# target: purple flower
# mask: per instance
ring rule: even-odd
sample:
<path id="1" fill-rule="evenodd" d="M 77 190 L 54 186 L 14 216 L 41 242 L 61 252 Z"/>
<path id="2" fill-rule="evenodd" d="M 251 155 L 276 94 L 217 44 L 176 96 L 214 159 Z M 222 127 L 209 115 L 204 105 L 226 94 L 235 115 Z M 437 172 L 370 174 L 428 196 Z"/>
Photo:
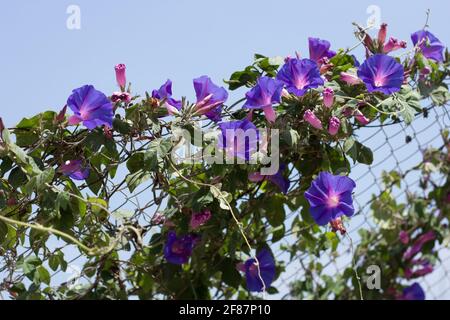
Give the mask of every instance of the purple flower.
<path id="1" fill-rule="evenodd" d="M 414 284 L 404 289 L 400 297 L 399 296 L 399 300 L 425 300 L 425 294 L 422 288 L 421 287 L 418 283 L 414 283 Z"/>
<path id="2" fill-rule="evenodd" d="M 59 170 L 66 176 L 68 176 L 75 180 L 85 180 L 89 175 L 90 170 L 86 167 L 83 167 L 82 161 L 80 160 L 68 160 L 60 166 Z"/>
<path id="3" fill-rule="evenodd" d="M 283 82 L 286 86 L 287 91 L 292 94 L 299 96 L 303 96 L 309 88 L 316 88 L 324 84 L 324 81 L 321 76 L 319 68 L 317 67 L 317 63 L 312 60 L 308 59 L 289 59 L 283 66 L 280 70 L 277 75 L 277 79 Z"/>
<path id="4" fill-rule="evenodd" d="M 254 124 L 245 118 L 244 120 L 240 120 L 221 123 L 218 125 L 221 131 L 221 136 L 218 141 L 218 146 L 224 149 L 227 153 L 245 160 L 249 160 L 252 154 L 257 151 L 259 136 L 259 132 Z"/>
<path id="5" fill-rule="evenodd" d="M 333 136 L 337 134 L 339 130 L 340 126 L 340 122 L 339 118 L 338 118 L 334 116 L 330 118 L 328 130 L 329 134 Z"/>
<path id="6" fill-rule="evenodd" d="M 266 289 L 269 288 L 275 277 L 275 261 L 270 251 L 266 249 L 262 249 L 257 253 L 256 257 L 259 263 L 259 273 L 256 263 L 255 259 L 252 258 L 247 260 L 244 265 L 245 277 L 246 275 L 247 289 L 251 292 L 259 292 L 263 291 L 263 284 Z"/>
<path id="7" fill-rule="evenodd" d="M 408 279 L 414 278 L 421 277 L 433 272 L 433 265 L 426 259 L 418 259 L 416 260 L 412 260 L 411 263 L 411 267 L 407 267 L 405 270 L 405 277 Z"/>
<path id="8" fill-rule="evenodd" d="M 166 243 L 164 247 L 164 256 L 166 260 L 170 263 L 179 265 L 187 263 L 198 240 L 198 237 L 194 235 L 186 235 L 178 238 L 175 231 L 169 231 Z"/>
<path id="9" fill-rule="evenodd" d="M 276 118 L 275 110 L 274 112 L 272 105 L 281 102 L 281 94 L 283 87 L 283 82 L 265 76 L 258 78 L 256 86 L 246 93 L 246 101 L 242 108 L 257 109 L 261 109 L 263 110 L 268 121 L 274 122 Z"/>
<path id="10" fill-rule="evenodd" d="M 311 110 L 307 110 L 304 114 L 303 119 L 313 126 L 315 128 L 321 130 L 323 129 L 321 121 L 317 118 L 317 117 Z"/>
<path id="11" fill-rule="evenodd" d="M 259 172 L 250 173 L 248 177 L 250 181 L 255 182 L 260 182 L 266 179 L 271 182 L 275 184 L 279 188 L 282 193 L 287 194 L 290 184 L 290 180 L 285 178 L 283 175 L 283 173 L 286 167 L 285 164 L 282 164 L 279 169 L 277 173 L 273 175 L 263 175 Z"/>
<path id="12" fill-rule="evenodd" d="M 221 117 L 221 107 L 228 97 L 228 93 L 225 89 L 214 84 L 208 76 L 202 76 L 193 80 L 193 81 L 197 99 L 196 107 L 196 115 L 206 115 L 210 119 L 214 121 L 220 121 Z"/>
<path id="13" fill-rule="evenodd" d="M 420 252 L 424 244 L 435 239 L 436 237 L 435 233 L 432 231 L 430 231 L 420 236 L 408 250 L 404 253 L 403 258 L 403 259 L 407 260 L 411 258 L 419 252 Z"/>
<path id="14" fill-rule="evenodd" d="M 313 218 L 318 225 L 325 225 L 331 221 L 343 215 L 352 216 L 354 211 L 352 196 L 352 191 L 356 185 L 354 181 L 350 178 L 345 176 L 333 175 L 327 172 L 321 172 L 317 178 L 312 183 L 309 189 L 305 193 L 305 197 L 308 201 L 310 205 L 310 212 Z"/>
<path id="15" fill-rule="evenodd" d="M 400 242 L 406 245 L 409 241 L 409 236 L 408 232 L 407 232 L 403 230 L 399 232 L 399 238 Z"/>
<path id="16" fill-rule="evenodd" d="M 159 100 L 165 100 L 166 107 L 170 115 L 171 114 L 177 114 L 179 110 L 180 110 L 182 106 L 182 102 L 178 100 L 173 99 L 172 96 L 172 82 L 169 78 L 158 90 L 153 90 L 152 93 L 152 97 Z"/>
<path id="17" fill-rule="evenodd" d="M 420 47 L 421 51 L 426 58 L 434 60 L 438 62 L 444 62 L 444 57 L 443 52 L 446 46 L 436 37 L 432 33 L 428 31 L 423 30 L 419 30 L 411 35 L 411 38 L 414 45 Z"/>
<path id="18" fill-rule="evenodd" d="M 360 65 L 360 63 L 355 55 L 351 55 L 353 59 L 354 63 L 355 68 L 356 67 L 359 67 Z"/>
<path id="19" fill-rule="evenodd" d="M 91 130 L 99 126 L 106 125 L 104 126 L 112 127 L 112 123 L 114 114 L 113 110 L 113 106 L 110 100 L 102 92 L 98 91 L 91 85 L 86 85 L 84 86 L 73 90 L 71 96 L 67 99 L 67 104 L 75 114 L 68 119 L 68 123 L 71 125 L 79 124 L 81 121 L 89 129 Z"/>
<path id="20" fill-rule="evenodd" d="M 119 64 L 115 66 L 115 70 L 117 83 L 121 89 L 124 89 L 126 85 L 126 68 L 125 64 Z"/>
<path id="21" fill-rule="evenodd" d="M 367 59 L 358 69 L 358 76 L 365 84 L 369 92 L 373 92 L 377 91 L 386 94 L 391 94 L 400 91 L 404 78 L 404 67 L 392 57 L 382 54 L 376 54 Z"/>
<path id="22" fill-rule="evenodd" d="M 331 45 L 329 41 L 325 40 L 322 40 L 318 38 L 314 38 L 310 37 L 311 38 L 308 38 L 309 43 L 309 47 L 310 59 L 316 62 L 316 63 L 320 63 L 320 60 L 324 58 L 328 58 L 328 59 L 333 57 L 337 54 L 333 51 L 329 50 Z"/>
<path id="23" fill-rule="evenodd" d="M 205 224 L 211 217 L 211 211 L 209 210 L 204 210 L 204 211 L 196 213 L 193 213 L 191 217 L 190 224 L 191 228 L 195 230 L 196 229 Z"/>

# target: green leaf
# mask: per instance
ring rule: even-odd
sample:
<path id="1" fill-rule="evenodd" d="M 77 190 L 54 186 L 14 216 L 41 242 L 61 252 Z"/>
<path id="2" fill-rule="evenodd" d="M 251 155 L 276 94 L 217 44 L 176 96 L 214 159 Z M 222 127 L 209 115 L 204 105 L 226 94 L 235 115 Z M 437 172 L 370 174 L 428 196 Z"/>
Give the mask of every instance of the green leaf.
<path id="1" fill-rule="evenodd" d="M 236 264 L 232 259 L 226 258 L 221 262 L 220 269 L 222 272 L 222 281 L 229 286 L 234 288 L 238 288 L 240 284 L 241 280 L 241 276 L 240 274 L 236 269 Z"/>
<path id="2" fill-rule="evenodd" d="M 373 154 L 370 148 L 367 147 L 363 145 L 352 137 L 349 137 L 344 143 L 344 149 L 345 153 L 351 157 L 354 161 L 354 163 L 358 162 L 360 163 L 369 165 L 373 163 Z"/>
<path id="3" fill-rule="evenodd" d="M 430 96 L 434 104 L 438 106 L 442 106 L 446 104 L 450 99 L 450 94 L 448 88 L 444 86 L 441 86 L 431 92 Z"/>
<path id="4" fill-rule="evenodd" d="M 46 184 L 47 184 L 51 183 L 54 177 L 55 172 L 53 168 L 46 169 L 48 170 L 43 171 L 35 176 L 32 177 L 28 183 L 24 186 L 25 190 L 29 195 L 34 191 L 38 192 L 43 190 L 46 188 Z"/>
<path id="5" fill-rule="evenodd" d="M 151 178 L 150 174 L 143 171 L 144 170 L 140 170 L 135 173 L 131 174 L 129 174 L 126 178 L 126 182 L 130 192 L 134 192 L 135 189 L 140 185 L 147 181 Z"/>

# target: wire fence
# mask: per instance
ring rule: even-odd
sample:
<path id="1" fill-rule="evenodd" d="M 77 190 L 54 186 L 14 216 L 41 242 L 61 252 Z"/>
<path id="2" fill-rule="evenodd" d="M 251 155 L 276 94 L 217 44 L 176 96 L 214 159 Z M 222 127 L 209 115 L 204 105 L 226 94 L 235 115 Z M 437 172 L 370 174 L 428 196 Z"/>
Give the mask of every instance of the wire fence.
<path id="1" fill-rule="evenodd" d="M 412 124 L 406 125 L 401 122 L 386 123 L 382 125 L 375 123 L 367 126 L 356 132 L 359 141 L 371 149 L 374 155 L 374 163 L 369 166 L 360 164 L 352 165 L 351 176 L 357 185 L 354 196 L 356 213 L 349 221 L 346 228 L 355 248 L 359 242 L 358 230 L 364 229 L 373 230 L 377 227 L 370 214 L 370 204 L 373 196 L 383 192 L 382 172 L 394 170 L 403 175 L 422 161 L 422 151 L 431 146 L 441 147 L 442 143 L 441 133 L 443 129 L 450 128 L 450 113 L 449 106 L 428 108 L 427 112 L 418 114 Z M 151 223 L 156 213 L 167 205 L 161 191 L 154 187 L 152 179 L 130 193 L 126 185 L 118 187 L 112 180 L 107 182 L 111 191 L 116 190 L 114 199 L 110 199 L 114 205 L 111 212 L 127 209 L 134 212 L 134 216 L 144 225 Z M 310 258 L 307 253 L 301 252 L 291 259 L 290 253 L 283 249 L 283 245 L 291 245 L 297 239 L 289 228 L 292 224 L 292 220 L 299 214 L 295 211 L 288 214 L 285 223 L 287 236 L 281 241 L 273 245 L 272 249 L 278 263 L 284 263 L 285 270 L 273 285 L 279 293 L 269 298 L 290 299 L 290 285 L 294 282 L 303 279 L 307 270 L 306 263 Z M 440 261 L 435 265 L 434 272 L 419 280 L 425 291 L 428 299 L 450 299 L 450 250 L 442 246 L 439 250 Z M 87 259 L 72 246 L 54 238 L 51 247 L 62 249 L 70 266 L 64 271 L 59 270 L 51 274 L 53 285 L 70 282 L 79 283 L 88 283 L 93 280 L 85 276 L 81 270 Z M 339 274 L 352 264 L 351 244 L 349 238 L 343 238 L 336 252 L 325 252 L 319 260 L 324 267 L 323 273 L 331 276 Z M 420 174 L 414 171 L 404 177 L 401 188 L 395 189 L 394 195 L 398 201 L 406 200 L 406 193 L 419 190 Z M 11 278 L 27 280 L 19 273 L 8 275 L 5 268 L 0 268 L 1 279 Z M 129 258 L 132 252 L 119 252 L 120 260 L 125 261 Z M 30 246 L 26 243 L 18 253 L 32 252 Z M 2 265 L 8 266 L 7 256 L 3 256 Z M 153 234 L 149 232 L 144 241 L 148 241 Z M 118 179 L 126 173 L 118 171 Z"/>
<path id="2" fill-rule="evenodd" d="M 377 227 L 371 216 L 370 204 L 374 195 L 378 195 L 383 191 L 382 172 L 395 170 L 401 175 L 408 173 L 402 181 L 402 187 L 395 189 L 393 196 L 399 201 L 406 201 L 406 194 L 419 190 L 420 177 L 418 172 L 409 171 L 423 161 L 423 151 L 429 147 L 441 147 L 443 143 L 441 133 L 443 129 L 450 128 L 450 111 L 448 106 L 426 108 L 424 113 L 418 114 L 412 124 L 406 125 L 401 122 L 396 122 L 380 124 L 376 122 L 357 131 L 361 142 L 372 150 L 374 155 L 374 161 L 371 165 L 357 164 L 353 165 L 350 175 L 357 185 L 354 196 L 356 214 L 348 222 L 347 231 L 355 247 L 359 242 L 358 230 L 362 229 L 373 230 Z M 450 299 L 450 250 L 445 247 L 438 248 L 439 259 L 432 273 L 418 280 L 425 290 L 427 299 Z M 290 298 L 290 284 L 299 280 L 303 280 L 307 271 L 305 264 L 306 255 L 301 253 L 293 259 L 278 245 L 273 249 L 277 260 L 286 263 L 286 271 L 282 274 L 274 285 L 279 291 L 277 298 Z M 343 238 L 336 253 L 327 252 L 319 259 L 324 268 L 322 273 L 331 276 L 340 274 L 346 268 L 352 264 L 351 244 L 349 239 Z M 283 245 L 291 245 L 297 238 L 289 237 L 284 240 Z M 286 227 L 290 226 L 290 222 L 297 212 L 292 212 L 286 221 Z M 442 183 L 446 177 L 441 177 Z"/>

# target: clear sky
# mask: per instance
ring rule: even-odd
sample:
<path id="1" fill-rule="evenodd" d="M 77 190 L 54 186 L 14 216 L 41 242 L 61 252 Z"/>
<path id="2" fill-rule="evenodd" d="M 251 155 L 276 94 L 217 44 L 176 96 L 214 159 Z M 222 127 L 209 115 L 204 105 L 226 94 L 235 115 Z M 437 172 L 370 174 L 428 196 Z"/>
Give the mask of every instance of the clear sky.
<path id="1" fill-rule="evenodd" d="M 116 63 L 126 63 L 128 67 L 128 78 L 134 85 L 134 92 L 142 93 L 159 85 L 169 77 L 174 81 L 174 95 L 193 97 L 192 79 L 203 74 L 209 75 L 218 83 L 233 72 L 249 64 L 255 51 L 270 56 L 293 54 L 295 50 L 307 56 L 307 36 L 316 36 L 332 41 L 333 48 L 348 47 L 355 43 L 351 22 L 356 21 L 365 24 L 369 16 L 366 12 L 369 5 L 379 5 L 382 21 L 389 22 L 389 34 L 409 41 L 409 34 L 424 26 L 426 8 L 431 8 L 431 29 L 444 43 L 449 43 L 448 14 L 450 10 L 450 2 L 441 0 L 411 1 L 360 0 L 356 1 L 242 0 L 213 1 L 205 0 L 120 1 L 116 0 L 15 0 L 2 5 L 2 17 L 0 21 L 1 51 L 0 68 L 1 72 L 0 83 L 3 93 L 0 115 L 10 127 L 23 117 L 32 115 L 46 109 L 58 110 L 63 106 L 72 89 L 85 84 L 91 84 L 108 94 L 116 89 L 113 68 Z M 66 26 L 67 15 L 66 10 L 69 5 L 78 5 L 81 10 L 81 30 L 69 30 Z"/>
<path id="2" fill-rule="evenodd" d="M 356 42 L 351 23 L 355 21 L 365 25 L 370 15 L 366 9 L 372 5 L 379 6 L 381 21 L 389 24 L 388 35 L 407 40 L 410 46 L 410 34 L 422 28 L 425 22 L 425 13 L 427 8 L 431 9 L 430 30 L 444 43 L 450 43 L 450 31 L 448 24 L 450 1 L 436 0 L 418 1 L 394 0 L 344 0 L 340 1 L 260 0 L 226 0 L 221 1 L 203 0 L 69 0 L 16 0 L 3 3 L 0 24 L 0 37 L 2 44 L 0 51 L 0 85 L 2 92 L 0 115 L 8 126 L 13 126 L 23 117 L 30 116 L 45 110 L 58 110 L 63 107 L 72 89 L 91 83 L 108 95 L 116 90 L 113 66 L 118 63 L 126 63 L 128 70 L 128 79 L 133 85 L 133 93 L 144 93 L 158 87 L 168 78 L 173 80 L 174 96 L 193 98 L 192 79 L 204 74 L 211 76 L 216 83 L 228 78 L 231 73 L 251 63 L 254 52 L 269 56 L 294 54 L 296 50 L 303 56 L 307 56 L 307 37 L 313 36 L 331 40 L 333 49 L 353 46 Z M 78 5 L 81 11 L 81 30 L 70 30 L 65 26 L 69 15 L 65 12 L 70 5 Z M 240 98 L 241 92 L 231 94 L 231 98 Z M 362 60 L 362 53 L 359 49 L 356 53 Z"/>

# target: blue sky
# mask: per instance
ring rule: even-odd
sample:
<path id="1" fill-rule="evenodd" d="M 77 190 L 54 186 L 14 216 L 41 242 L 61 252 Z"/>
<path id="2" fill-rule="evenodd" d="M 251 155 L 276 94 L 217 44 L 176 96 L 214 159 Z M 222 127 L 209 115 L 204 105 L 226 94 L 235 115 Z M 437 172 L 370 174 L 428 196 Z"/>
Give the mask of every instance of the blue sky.
<path id="1" fill-rule="evenodd" d="M 142 1 L 90 0 L 53 1 L 47 0 L 10 1 L 2 7 L 0 34 L 3 43 L 0 64 L 0 85 L 4 93 L 0 113 L 7 125 L 12 126 L 25 116 L 30 116 L 47 109 L 58 110 L 63 106 L 72 89 L 85 84 L 92 84 L 106 93 L 110 93 L 116 89 L 113 68 L 116 63 L 126 63 L 128 67 L 128 78 L 133 84 L 134 92 L 140 93 L 158 86 L 169 77 L 174 81 L 174 95 L 193 97 L 192 79 L 205 73 L 219 83 L 233 72 L 249 64 L 255 51 L 270 56 L 292 54 L 296 50 L 307 55 L 307 36 L 315 36 L 331 40 L 334 48 L 352 46 L 355 42 L 351 22 L 356 21 L 365 24 L 368 17 L 366 10 L 369 5 L 380 6 L 382 21 L 389 22 L 389 34 L 408 41 L 410 33 L 423 27 L 425 19 L 425 9 L 431 8 L 431 30 L 443 41 L 448 43 L 450 38 L 447 22 L 450 2 L 437 0 L 413 1 L 360 0 L 356 1 L 305 1 L 229 0 L 225 1 L 189 0 Z M 81 30 L 67 30 L 66 25 L 66 8 L 73 3 L 81 8 Z"/>

